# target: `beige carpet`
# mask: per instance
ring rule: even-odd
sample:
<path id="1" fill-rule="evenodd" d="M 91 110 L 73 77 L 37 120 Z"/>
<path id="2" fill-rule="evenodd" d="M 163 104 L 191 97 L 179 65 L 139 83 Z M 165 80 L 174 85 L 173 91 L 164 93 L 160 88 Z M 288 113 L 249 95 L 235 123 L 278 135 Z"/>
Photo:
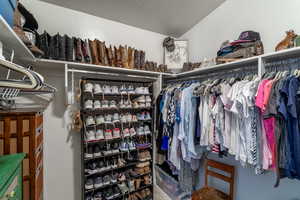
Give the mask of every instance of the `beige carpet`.
<path id="1" fill-rule="evenodd" d="M 157 186 L 155 186 L 154 189 L 154 200 L 172 200 Z"/>

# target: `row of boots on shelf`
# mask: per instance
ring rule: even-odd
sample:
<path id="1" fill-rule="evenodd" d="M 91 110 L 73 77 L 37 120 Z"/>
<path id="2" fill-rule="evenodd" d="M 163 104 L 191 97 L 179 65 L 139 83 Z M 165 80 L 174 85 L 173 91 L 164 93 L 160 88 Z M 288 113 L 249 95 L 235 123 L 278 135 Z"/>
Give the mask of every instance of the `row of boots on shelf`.
<path id="1" fill-rule="evenodd" d="M 43 58 L 50 59 L 68 61 L 72 62 L 74 61 L 84 63 L 91 63 L 97 65 L 117 67 L 132 69 L 146 70 L 160 72 L 167 72 L 167 65 L 160 65 L 158 66 L 156 62 L 145 61 L 146 55 L 144 51 L 139 50 L 129 47 L 120 45 L 118 48 L 116 46 L 112 47 L 111 44 L 108 48 L 104 43 L 96 39 L 92 41 L 93 40 L 83 40 L 79 38 L 71 37 L 66 35 L 62 36 L 58 34 L 51 36 L 46 32 L 42 34 L 37 36 L 37 40 L 36 44 L 44 53 Z"/>

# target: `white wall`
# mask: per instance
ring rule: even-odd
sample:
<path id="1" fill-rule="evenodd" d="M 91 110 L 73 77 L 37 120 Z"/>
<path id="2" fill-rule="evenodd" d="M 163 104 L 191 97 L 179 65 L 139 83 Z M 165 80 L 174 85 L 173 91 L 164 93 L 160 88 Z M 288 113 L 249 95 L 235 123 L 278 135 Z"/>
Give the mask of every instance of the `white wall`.
<path id="1" fill-rule="evenodd" d="M 194 62 L 202 60 L 204 58 L 211 58 L 216 57 L 217 52 L 222 42 L 229 39 L 237 39 L 242 31 L 249 30 L 259 31 L 265 48 L 265 52 L 272 52 L 277 44 L 285 35 L 285 30 L 293 29 L 300 34 L 300 17 L 299 12 L 300 4 L 300 0 L 226 0 L 223 4 L 181 37 L 189 40 L 189 47 L 190 61 Z M 221 159 L 214 155 L 210 155 L 213 159 L 228 163 L 236 166 L 236 174 L 235 199 L 240 200 L 279 200 L 283 199 L 288 200 L 300 200 L 299 181 L 295 180 L 283 179 L 280 184 L 279 188 L 274 188 L 275 178 L 274 172 L 263 175 L 255 175 L 254 170 L 242 167 L 240 163 L 231 158 L 225 158 Z M 200 186 L 203 185 L 204 176 L 203 178 L 204 169 L 201 168 Z M 216 185 L 220 184 L 215 182 Z"/>
<path id="2" fill-rule="evenodd" d="M 41 73 L 45 76 L 47 82 L 57 87 L 58 91 L 54 100 L 46 110 L 44 116 L 44 167 L 44 172 L 45 176 L 44 181 L 44 200 L 81 200 L 81 186 L 80 135 L 77 133 L 70 133 L 67 129 L 68 113 L 65 106 L 64 81 L 63 73 L 49 72 L 42 71 Z M 160 34 L 155 33 L 130 26 L 67 9 L 50 4 L 35 0 L 23 0 L 22 2 L 37 18 L 40 26 L 39 33 L 46 29 L 51 34 L 55 34 L 59 32 L 62 34 L 68 34 L 72 36 L 94 39 L 95 38 L 106 41 L 107 44 L 123 44 L 131 45 L 136 48 L 145 50 L 147 59 L 162 63 L 163 59 L 163 55 L 162 42 L 165 36 Z"/>
<path id="3" fill-rule="evenodd" d="M 220 47 L 222 42 L 229 39 L 233 40 L 238 39 L 240 32 L 247 30 L 253 30 L 260 33 L 265 48 L 265 52 L 270 52 L 274 51 L 276 44 L 284 38 L 286 30 L 293 29 L 300 34 L 299 12 L 300 0 L 226 0 L 223 4 L 181 37 L 181 38 L 189 40 L 190 58 L 190 62 L 199 61 L 206 57 L 207 58 L 212 58 L 216 57 L 217 52 Z"/>
<path id="4" fill-rule="evenodd" d="M 40 33 L 46 30 L 52 35 L 57 33 L 64 34 L 68 34 L 69 36 L 73 36 L 92 39 L 96 38 L 103 41 L 106 41 L 106 44 L 119 45 L 128 45 L 146 51 L 146 59 L 160 63 L 163 63 L 163 53 L 162 42 L 165 36 L 163 35 L 138 28 L 109 20 L 97 17 L 73 10 L 64 8 L 37 0 L 21 0 L 22 3 L 32 12 L 39 22 L 39 31 Z"/>

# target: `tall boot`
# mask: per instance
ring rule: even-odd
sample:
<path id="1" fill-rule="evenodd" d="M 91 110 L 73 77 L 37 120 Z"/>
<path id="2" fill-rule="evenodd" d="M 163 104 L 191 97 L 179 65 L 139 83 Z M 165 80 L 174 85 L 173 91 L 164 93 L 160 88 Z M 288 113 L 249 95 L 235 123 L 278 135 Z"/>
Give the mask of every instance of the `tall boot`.
<path id="1" fill-rule="evenodd" d="M 86 41 L 81 40 L 81 48 L 83 59 L 82 61 L 86 63 L 90 63 L 90 58 L 88 54 L 88 49 L 87 48 Z"/>
<path id="2" fill-rule="evenodd" d="M 38 46 L 44 53 L 43 59 L 44 58 L 49 59 L 50 50 L 49 48 L 50 36 L 45 30 L 44 33 L 40 35 L 39 36 L 39 46 Z"/>
<path id="3" fill-rule="evenodd" d="M 63 37 L 59 35 L 58 42 L 59 40 L 59 60 L 61 60 L 65 61 L 66 59 L 66 39 L 63 35 Z"/>
<path id="4" fill-rule="evenodd" d="M 123 47 L 122 46 L 121 50 L 122 64 L 123 68 L 127 68 L 128 69 L 129 68 L 128 63 L 128 53 L 127 46 Z"/>
<path id="5" fill-rule="evenodd" d="M 107 48 L 104 41 L 101 46 L 102 47 L 103 57 L 103 64 L 106 66 L 110 65 L 109 64 L 107 50 Z"/>
<path id="6" fill-rule="evenodd" d="M 102 60 L 102 55 L 103 57 L 102 53 L 103 55 L 102 50 L 102 46 L 101 48 L 102 44 L 99 40 L 95 39 L 97 46 L 98 60 L 99 65 L 103 65 Z"/>
<path id="7" fill-rule="evenodd" d="M 134 67 L 134 55 L 133 52 L 134 54 L 134 49 L 130 47 L 128 47 L 128 63 L 129 69 L 133 69 Z"/>
<path id="8" fill-rule="evenodd" d="M 140 51 L 136 50 L 134 52 L 134 68 L 136 69 L 140 69 Z"/>
<path id="9" fill-rule="evenodd" d="M 113 54 L 112 47 L 110 44 L 109 48 L 106 48 L 107 52 L 106 50 L 108 59 L 108 64 L 109 66 L 113 66 L 114 65 L 113 60 Z"/>
<path id="10" fill-rule="evenodd" d="M 74 42 L 75 48 L 75 61 L 80 62 L 84 61 L 83 60 L 82 52 L 81 47 L 81 39 L 77 38 L 79 39 L 75 38 Z"/>
<path id="11" fill-rule="evenodd" d="M 92 64 L 99 65 L 99 59 L 98 54 L 97 41 L 95 40 L 93 41 L 89 40 L 89 45 L 91 54 Z"/>
<path id="12" fill-rule="evenodd" d="M 65 56 L 67 61 L 71 61 L 72 62 L 74 61 L 73 56 L 74 58 L 74 43 L 73 39 L 68 36 L 69 35 L 64 35 L 64 36 L 66 43 L 65 42 L 66 47 Z"/>
<path id="13" fill-rule="evenodd" d="M 116 59 L 117 67 L 122 67 L 122 59 L 121 50 L 121 46 L 118 48 L 116 48 Z"/>
<path id="14" fill-rule="evenodd" d="M 140 64 L 139 62 L 140 68 L 144 68 L 145 62 L 145 52 L 144 51 L 140 51 Z"/>

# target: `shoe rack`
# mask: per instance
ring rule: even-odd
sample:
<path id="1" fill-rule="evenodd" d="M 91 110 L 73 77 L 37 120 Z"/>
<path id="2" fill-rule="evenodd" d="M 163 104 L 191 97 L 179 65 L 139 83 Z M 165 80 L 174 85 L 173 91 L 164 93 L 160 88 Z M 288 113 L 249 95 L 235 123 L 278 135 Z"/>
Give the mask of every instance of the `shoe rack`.
<path id="1" fill-rule="evenodd" d="M 82 78 L 81 85 L 81 97 L 80 101 L 81 107 L 81 118 L 84 125 L 82 129 L 82 153 L 81 157 L 82 163 L 82 200 L 100 199 L 106 200 L 116 200 L 120 199 L 125 200 L 153 200 L 153 140 L 152 135 L 154 130 L 153 123 L 153 82 L 148 82 L 128 81 Z M 150 105 L 141 103 L 133 105 L 136 100 L 144 96 L 151 99 Z M 136 94 L 134 89 L 147 87 L 150 92 L 147 94 Z M 94 90 L 96 83 L 103 89 L 96 94 L 90 91 L 91 88 L 87 84 L 93 85 Z M 113 86 L 118 88 L 118 92 L 109 95 L 106 90 L 106 86 L 111 87 Z M 133 88 L 134 90 L 130 90 L 130 94 L 124 92 L 124 85 L 126 89 Z M 119 135 L 115 134 L 114 130 L 120 130 Z M 144 127 L 144 132 L 139 129 L 140 127 Z M 148 113 L 148 117 L 142 114 Z M 110 114 L 112 118 L 106 117 Z M 119 118 L 114 114 L 118 113 Z M 134 116 L 138 116 L 134 121 Z M 125 130 L 130 128 L 129 132 Z M 110 102 L 115 101 L 115 103 Z"/>

